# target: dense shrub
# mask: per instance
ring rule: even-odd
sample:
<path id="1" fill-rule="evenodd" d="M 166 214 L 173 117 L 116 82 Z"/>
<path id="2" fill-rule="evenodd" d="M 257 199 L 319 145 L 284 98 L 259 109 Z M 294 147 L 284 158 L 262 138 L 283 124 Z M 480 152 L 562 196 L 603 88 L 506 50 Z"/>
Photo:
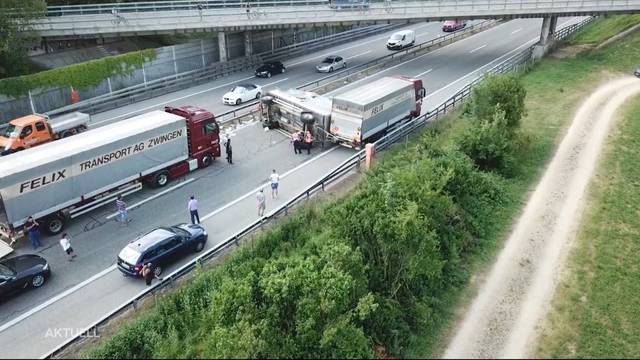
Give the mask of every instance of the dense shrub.
<path id="1" fill-rule="evenodd" d="M 519 128 L 520 120 L 526 113 L 525 104 L 526 90 L 519 79 L 516 75 L 499 75 L 497 76 L 489 76 L 474 88 L 472 93 L 471 98 L 466 107 L 466 112 L 471 115 L 473 119 L 482 122 L 489 122 L 493 121 L 495 113 L 498 108 L 504 111 L 505 125 L 510 130 L 515 130 Z"/>

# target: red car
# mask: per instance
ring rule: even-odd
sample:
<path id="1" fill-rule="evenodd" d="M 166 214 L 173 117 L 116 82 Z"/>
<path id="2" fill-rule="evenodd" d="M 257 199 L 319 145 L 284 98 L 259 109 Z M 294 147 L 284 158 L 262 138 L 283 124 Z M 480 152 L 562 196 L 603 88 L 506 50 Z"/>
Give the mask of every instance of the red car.
<path id="1" fill-rule="evenodd" d="M 467 26 L 467 21 L 461 20 L 448 20 L 444 22 L 442 30 L 445 32 L 451 32 L 459 30 Z"/>

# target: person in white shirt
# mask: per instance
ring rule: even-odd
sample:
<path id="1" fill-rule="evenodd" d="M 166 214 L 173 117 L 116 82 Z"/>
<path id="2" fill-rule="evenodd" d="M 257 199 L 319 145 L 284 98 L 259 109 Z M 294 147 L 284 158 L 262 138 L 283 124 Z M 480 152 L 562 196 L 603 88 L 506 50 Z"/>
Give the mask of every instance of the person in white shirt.
<path id="1" fill-rule="evenodd" d="M 61 246 L 66 253 L 68 257 L 69 262 L 70 261 L 77 256 L 71 246 L 67 233 L 63 233 L 61 238 L 59 242 Z"/>
<path id="2" fill-rule="evenodd" d="M 279 175 L 277 174 L 275 168 L 274 170 L 273 168 L 271 176 L 270 174 L 271 185 L 272 193 L 271 191 L 272 199 L 277 199 L 278 195 L 278 193 Z"/>
<path id="3" fill-rule="evenodd" d="M 199 224 L 200 222 L 198 211 L 198 202 L 195 198 L 194 196 L 191 196 L 189 201 L 188 204 L 188 211 L 190 212 L 191 220 L 192 224 Z"/>
<path id="4" fill-rule="evenodd" d="M 259 218 L 264 216 L 264 212 L 266 208 L 266 198 L 263 192 L 263 189 L 260 189 L 256 195 L 258 210 L 258 214 Z"/>

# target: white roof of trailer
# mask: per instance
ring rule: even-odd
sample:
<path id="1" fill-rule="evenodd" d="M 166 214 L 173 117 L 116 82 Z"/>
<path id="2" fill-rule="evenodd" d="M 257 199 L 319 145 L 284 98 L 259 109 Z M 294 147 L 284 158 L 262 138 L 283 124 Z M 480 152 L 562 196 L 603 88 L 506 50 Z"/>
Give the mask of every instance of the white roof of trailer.
<path id="1" fill-rule="evenodd" d="M 0 175 L 9 176 L 27 170 L 70 156 L 95 148 L 130 137 L 135 134 L 142 133 L 179 121 L 184 121 L 183 117 L 159 110 L 140 115 L 87 131 L 73 136 L 48 143 L 5 156 L 0 157 Z"/>
<path id="2" fill-rule="evenodd" d="M 374 81 L 365 85 L 347 91 L 334 97 L 335 100 L 340 100 L 352 103 L 361 106 L 365 106 L 390 94 L 404 88 L 409 84 L 408 80 L 392 77 L 384 77 Z"/>

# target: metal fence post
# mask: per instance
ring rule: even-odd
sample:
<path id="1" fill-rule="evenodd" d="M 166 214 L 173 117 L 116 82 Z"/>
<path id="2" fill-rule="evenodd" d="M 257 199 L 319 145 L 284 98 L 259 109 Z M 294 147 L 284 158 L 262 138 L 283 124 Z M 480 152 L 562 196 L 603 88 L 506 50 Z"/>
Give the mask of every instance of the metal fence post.
<path id="1" fill-rule="evenodd" d="M 176 57 L 175 50 L 175 45 L 171 47 L 172 49 L 172 53 L 174 68 L 174 72 L 177 76 L 178 73 Z"/>
<path id="2" fill-rule="evenodd" d="M 200 42 L 201 48 L 202 66 L 203 68 L 206 67 L 205 55 L 204 48 L 204 42 L 202 38 Z"/>
<path id="3" fill-rule="evenodd" d="M 28 93 L 30 105 L 32 112 L 32 113 L 36 113 L 36 111 L 33 100 L 32 95 L 30 90 L 28 90 Z"/>
<path id="4" fill-rule="evenodd" d="M 144 62 L 142 64 L 142 70 L 144 86 L 146 89 L 147 85 L 146 74 Z"/>
<path id="5" fill-rule="evenodd" d="M 111 77 L 107 77 L 107 82 L 110 95 L 111 93 L 112 95 L 112 86 L 110 78 Z"/>

